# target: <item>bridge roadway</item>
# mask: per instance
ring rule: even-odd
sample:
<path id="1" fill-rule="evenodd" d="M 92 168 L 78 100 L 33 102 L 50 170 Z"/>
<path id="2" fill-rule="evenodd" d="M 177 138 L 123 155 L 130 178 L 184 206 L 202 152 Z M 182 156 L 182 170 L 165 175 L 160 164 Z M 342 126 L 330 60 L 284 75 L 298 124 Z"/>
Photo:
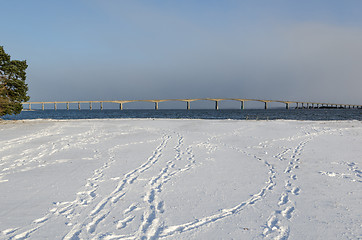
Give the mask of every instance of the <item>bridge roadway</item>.
<path id="1" fill-rule="evenodd" d="M 245 102 L 251 101 L 262 102 L 264 103 L 264 109 L 268 109 L 268 103 L 274 102 L 277 103 L 285 104 L 286 109 L 289 109 L 291 104 L 295 104 L 295 108 L 323 108 L 327 107 L 334 108 L 361 108 L 362 110 L 362 105 L 346 104 L 342 104 L 314 102 L 291 101 L 273 100 L 250 99 L 228 98 L 201 98 L 197 99 L 164 99 L 142 100 L 121 100 L 99 101 L 62 101 L 40 102 L 24 102 L 23 105 L 28 105 L 28 110 L 31 110 L 32 105 L 41 105 L 43 111 L 46 104 L 54 104 L 54 110 L 58 109 L 57 108 L 57 104 L 66 104 L 66 109 L 69 110 L 69 104 L 78 104 L 78 109 L 81 110 L 81 103 L 89 103 L 89 109 L 92 110 L 94 103 L 100 103 L 100 109 L 103 110 L 103 103 L 118 103 L 121 110 L 123 109 L 123 104 L 135 102 L 150 102 L 154 103 L 156 111 L 159 107 L 159 103 L 164 102 L 177 101 L 186 102 L 186 109 L 191 109 L 191 102 L 204 100 L 209 101 L 215 102 L 215 109 L 218 110 L 220 101 L 237 101 L 241 103 L 240 108 L 243 109 L 245 108 Z"/>

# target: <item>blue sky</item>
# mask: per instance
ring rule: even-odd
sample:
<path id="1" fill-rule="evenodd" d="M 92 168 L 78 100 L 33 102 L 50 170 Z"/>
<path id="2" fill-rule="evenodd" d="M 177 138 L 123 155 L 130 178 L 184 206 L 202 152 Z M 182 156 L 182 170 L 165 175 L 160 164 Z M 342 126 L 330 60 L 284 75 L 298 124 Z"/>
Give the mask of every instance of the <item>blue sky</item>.
<path id="1" fill-rule="evenodd" d="M 97 100 L 171 98 L 228 97 L 300 100 L 305 101 L 324 101 L 362 104 L 362 72 L 362 1 L 355 0 L 341 1 L 330 0 L 298 1 L 289 0 L 241 1 L 160 1 L 66 0 L 62 1 L 40 0 L 24 1 L 14 0 L 1 2 L 2 19 L 1 23 L 0 43 L 14 59 L 26 59 L 29 65 L 28 74 L 29 93 L 32 101 L 71 100 Z"/>

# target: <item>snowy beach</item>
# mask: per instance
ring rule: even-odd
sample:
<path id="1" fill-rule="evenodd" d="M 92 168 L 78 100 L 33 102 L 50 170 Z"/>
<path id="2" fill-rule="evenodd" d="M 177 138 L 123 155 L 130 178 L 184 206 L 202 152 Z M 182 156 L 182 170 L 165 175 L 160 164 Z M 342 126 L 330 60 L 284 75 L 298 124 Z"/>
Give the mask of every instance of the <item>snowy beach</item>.
<path id="1" fill-rule="evenodd" d="M 33 120 L 0 122 L 0 239 L 325 239 L 362 239 L 362 123 L 358 121 L 294 121 L 278 120 L 272 121 L 129 119 L 99 119 L 95 120 Z"/>

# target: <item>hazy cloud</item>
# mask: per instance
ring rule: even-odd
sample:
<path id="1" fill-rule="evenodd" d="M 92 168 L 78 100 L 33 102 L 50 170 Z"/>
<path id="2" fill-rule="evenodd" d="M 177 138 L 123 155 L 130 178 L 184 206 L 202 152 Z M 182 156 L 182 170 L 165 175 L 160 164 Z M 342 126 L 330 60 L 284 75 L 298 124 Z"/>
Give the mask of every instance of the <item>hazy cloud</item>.
<path id="1" fill-rule="evenodd" d="M 361 62 L 362 58 L 362 28 L 357 24 L 339 24 L 328 16 L 326 22 L 314 16 L 320 16 L 315 8 L 310 15 L 309 21 L 302 19 L 303 15 L 293 8 L 297 17 L 293 18 L 285 9 L 253 3 L 244 4 L 237 1 L 228 1 L 224 5 L 213 1 L 209 5 L 190 1 L 177 5 L 168 4 L 161 5 L 143 1 L 97 1 L 82 1 L 69 12 L 62 9 L 58 17 L 54 17 L 54 29 L 48 27 L 35 29 L 36 33 L 45 36 L 48 41 L 41 41 L 42 36 L 31 36 L 33 48 L 29 45 L 25 55 L 29 63 L 29 83 L 32 100 L 123 99 L 221 97 L 235 97 L 302 100 L 356 103 L 362 102 Z M 6 48 L 14 38 L 9 34 Z M 61 22 L 59 16 L 67 16 Z M 52 18 L 52 13 L 47 13 L 48 18 Z M 328 8 L 333 17 L 333 9 Z M 37 45 L 36 38 L 41 44 Z"/>

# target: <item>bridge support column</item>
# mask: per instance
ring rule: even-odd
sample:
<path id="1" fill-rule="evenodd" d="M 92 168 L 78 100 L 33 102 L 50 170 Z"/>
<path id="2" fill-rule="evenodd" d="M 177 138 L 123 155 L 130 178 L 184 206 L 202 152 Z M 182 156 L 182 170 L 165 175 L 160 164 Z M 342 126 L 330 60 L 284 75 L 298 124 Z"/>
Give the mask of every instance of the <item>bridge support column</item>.
<path id="1" fill-rule="evenodd" d="M 264 109 L 267 109 L 268 108 L 267 103 L 268 102 L 264 102 Z"/>
<path id="2" fill-rule="evenodd" d="M 44 103 L 42 103 L 42 110 L 44 110 Z"/>
<path id="3" fill-rule="evenodd" d="M 58 104 L 54 103 L 54 110 L 57 110 L 57 105 Z"/>
<path id="4" fill-rule="evenodd" d="M 69 103 L 66 104 L 67 110 L 69 110 Z"/>
<path id="5" fill-rule="evenodd" d="M 158 110 L 158 102 L 155 102 L 155 110 Z"/>
<path id="6" fill-rule="evenodd" d="M 317 108 L 319 108 L 319 104 L 317 104 Z"/>
<path id="7" fill-rule="evenodd" d="M 219 109 L 218 105 L 218 101 L 215 101 L 215 110 L 218 110 Z"/>
<path id="8" fill-rule="evenodd" d="M 289 103 L 286 103 L 286 109 L 289 109 Z"/>
<path id="9" fill-rule="evenodd" d="M 190 103 L 191 102 L 187 101 L 187 110 L 191 109 L 190 108 Z"/>
<path id="10" fill-rule="evenodd" d="M 78 110 L 81 110 L 81 107 L 79 101 L 78 104 Z"/>
<path id="11" fill-rule="evenodd" d="M 124 104 L 120 103 L 119 108 L 121 110 L 123 110 L 123 105 Z"/>
<path id="12" fill-rule="evenodd" d="M 244 108 L 244 101 L 241 101 L 241 110 L 245 109 Z"/>
<path id="13" fill-rule="evenodd" d="M 304 109 L 304 103 L 302 103 L 302 109 Z"/>
<path id="14" fill-rule="evenodd" d="M 103 102 L 100 102 L 100 110 L 103 110 Z"/>
<path id="15" fill-rule="evenodd" d="M 29 110 L 31 110 L 31 104 L 29 103 L 28 111 Z"/>
<path id="16" fill-rule="evenodd" d="M 92 102 L 89 102 L 89 107 L 91 111 L 92 109 Z"/>
<path id="17" fill-rule="evenodd" d="M 296 105 L 296 109 L 299 109 L 299 103 L 297 101 Z"/>

